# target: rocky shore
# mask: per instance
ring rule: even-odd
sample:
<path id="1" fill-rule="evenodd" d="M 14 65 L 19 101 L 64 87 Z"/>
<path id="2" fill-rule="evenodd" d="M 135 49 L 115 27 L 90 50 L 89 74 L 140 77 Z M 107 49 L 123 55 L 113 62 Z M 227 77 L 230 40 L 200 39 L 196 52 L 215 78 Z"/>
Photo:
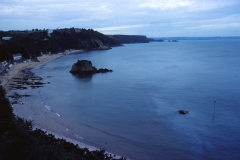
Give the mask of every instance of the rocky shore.
<path id="1" fill-rule="evenodd" d="M 38 57 L 37 57 L 35 61 L 28 62 L 24 63 L 18 63 L 14 65 L 10 68 L 8 72 L 3 75 L 0 76 L 0 82 L 1 84 L 8 93 L 9 89 L 13 87 L 14 86 L 8 85 L 10 84 L 14 81 L 16 81 L 18 80 L 13 78 L 18 78 L 22 79 L 24 77 L 20 77 L 23 75 L 24 70 L 28 70 L 33 68 L 38 65 L 48 62 L 52 60 L 69 54 L 82 52 L 85 50 L 70 50 L 72 51 L 68 51 L 57 53 L 59 54 L 46 55 Z M 16 87 L 17 87 L 17 85 L 13 85 Z"/>

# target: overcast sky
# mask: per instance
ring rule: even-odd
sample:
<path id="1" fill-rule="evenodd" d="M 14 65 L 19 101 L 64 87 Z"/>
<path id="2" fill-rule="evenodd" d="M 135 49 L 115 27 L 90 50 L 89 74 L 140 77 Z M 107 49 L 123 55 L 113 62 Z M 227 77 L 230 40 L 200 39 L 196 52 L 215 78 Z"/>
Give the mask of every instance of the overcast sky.
<path id="1" fill-rule="evenodd" d="M 103 1 L 95 0 L 0 0 L 0 30 L 21 30 L 37 28 L 42 29 L 71 28 L 69 27 L 82 28 L 91 28 L 106 34 L 134 34 L 147 35 L 148 37 L 179 36 L 240 36 L 240 0 L 101 0 Z"/>

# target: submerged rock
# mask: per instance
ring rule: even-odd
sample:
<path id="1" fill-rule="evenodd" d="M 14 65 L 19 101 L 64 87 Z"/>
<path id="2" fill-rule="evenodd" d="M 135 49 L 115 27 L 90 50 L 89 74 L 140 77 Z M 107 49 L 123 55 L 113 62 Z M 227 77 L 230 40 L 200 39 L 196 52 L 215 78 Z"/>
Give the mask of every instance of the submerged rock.
<path id="1" fill-rule="evenodd" d="M 77 62 L 73 64 L 72 69 L 71 68 L 70 73 L 74 74 L 85 75 L 93 74 L 98 73 L 102 73 L 111 72 L 113 71 L 106 68 L 103 69 L 103 68 L 98 69 L 92 65 L 92 62 L 87 60 L 78 60 Z"/>
<path id="2" fill-rule="evenodd" d="M 189 112 L 186 110 L 179 110 L 179 114 L 187 114 Z"/>
<path id="3" fill-rule="evenodd" d="M 97 73 L 101 73 L 112 72 L 112 70 L 105 68 L 101 68 L 97 70 Z"/>

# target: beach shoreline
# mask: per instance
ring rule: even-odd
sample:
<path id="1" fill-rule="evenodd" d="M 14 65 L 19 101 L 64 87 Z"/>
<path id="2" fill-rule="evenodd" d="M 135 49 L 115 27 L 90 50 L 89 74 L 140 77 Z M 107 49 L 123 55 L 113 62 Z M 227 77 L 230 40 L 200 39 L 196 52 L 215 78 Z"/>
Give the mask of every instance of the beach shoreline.
<path id="1" fill-rule="evenodd" d="M 21 78 L 28 73 L 23 73 L 23 71 L 27 70 L 30 72 L 31 69 L 39 65 L 50 62 L 50 61 L 68 54 L 75 53 L 83 52 L 83 50 L 72 50 L 67 52 L 44 56 L 38 57 L 39 62 L 32 62 L 20 63 L 13 66 L 6 75 L 0 77 L 1 84 L 6 90 L 8 96 L 16 94 L 19 95 L 28 95 L 31 97 L 22 96 L 17 103 L 12 104 L 13 110 L 14 110 L 14 114 L 24 119 L 33 121 L 33 125 L 34 129 L 38 128 L 48 133 L 53 135 L 57 138 L 62 138 L 71 143 L 76 144 L 81 148 L 86 148 L 90 151 L 96 150 L 100 150 L 100 148 L 95 147 L 82 142 L 83 138 L 68 127 L 62 123 L 66 120 L 61 115 L 51 110 L 52 109 L 34 94 L 36 92 L 32 88 L 12 90 L 10 85 L 14 82 L 14 79 Z M 9 98 L 11 102 L 14 102 L 14 98 Z M 106 151 L 106 153 L 113 156 L 115 155 Z M 115 156 L 115 158 L 122 158 L 119 156 Z M 15 101 L 16 102 L 16 98 Z"/>
<path id="2" fill-rule="evenodd" d="M 40 56 L 41 57 L 37 57 L 38 62 L 30 62 L 20 63 L 13 65 L 5 75 L 0 76 L 0 80 L 1 84 L 8 93 L 9 90 L 8 85 L 14 77 L 17 77 L 21 72 L 22 71 L 26 69 L 31 69 L 35 67 L 44 63 L 46 63 L 50 61 L 60 57 L 66 55 L 74 53 L 84 52 L 84 50 L 68 50 L 70 51 L 61 52 L 56 54 Z"/>

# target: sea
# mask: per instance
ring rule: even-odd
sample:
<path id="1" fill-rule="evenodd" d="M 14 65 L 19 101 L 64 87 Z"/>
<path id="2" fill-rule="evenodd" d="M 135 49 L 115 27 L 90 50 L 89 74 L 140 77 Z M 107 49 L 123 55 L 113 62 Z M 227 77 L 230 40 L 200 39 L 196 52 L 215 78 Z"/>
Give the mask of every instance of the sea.
<path id="1" fill-rule="evenodd" d="M 222 39 L 189 39 L 176 42 L 159 42 L 132 44 L 126 44 L 120 47 L 115 47 L 109 50 L 87 51 L 64 56 L 34 68 L 33 72 L 50 83 L 41 88 L 36 89 L 40 99 L 44 102 L 45 106 L 58 114 L 62 119 L 61 123 L 78 135 L 79 141 L 86 143 L 132 160 L 162 160 L 193 159 L 206 160 L 221 159 L 235 160 L 240 159 L 240 38 Z M 95 68 L 112 68 L 113 72 L 96 74 L 86 77 L 69 74 L 72 66 L 78 60 L 90 60 Z M 187 110 L 188 114 L 183 115 L 179 114 L 178 110 Z"/>

